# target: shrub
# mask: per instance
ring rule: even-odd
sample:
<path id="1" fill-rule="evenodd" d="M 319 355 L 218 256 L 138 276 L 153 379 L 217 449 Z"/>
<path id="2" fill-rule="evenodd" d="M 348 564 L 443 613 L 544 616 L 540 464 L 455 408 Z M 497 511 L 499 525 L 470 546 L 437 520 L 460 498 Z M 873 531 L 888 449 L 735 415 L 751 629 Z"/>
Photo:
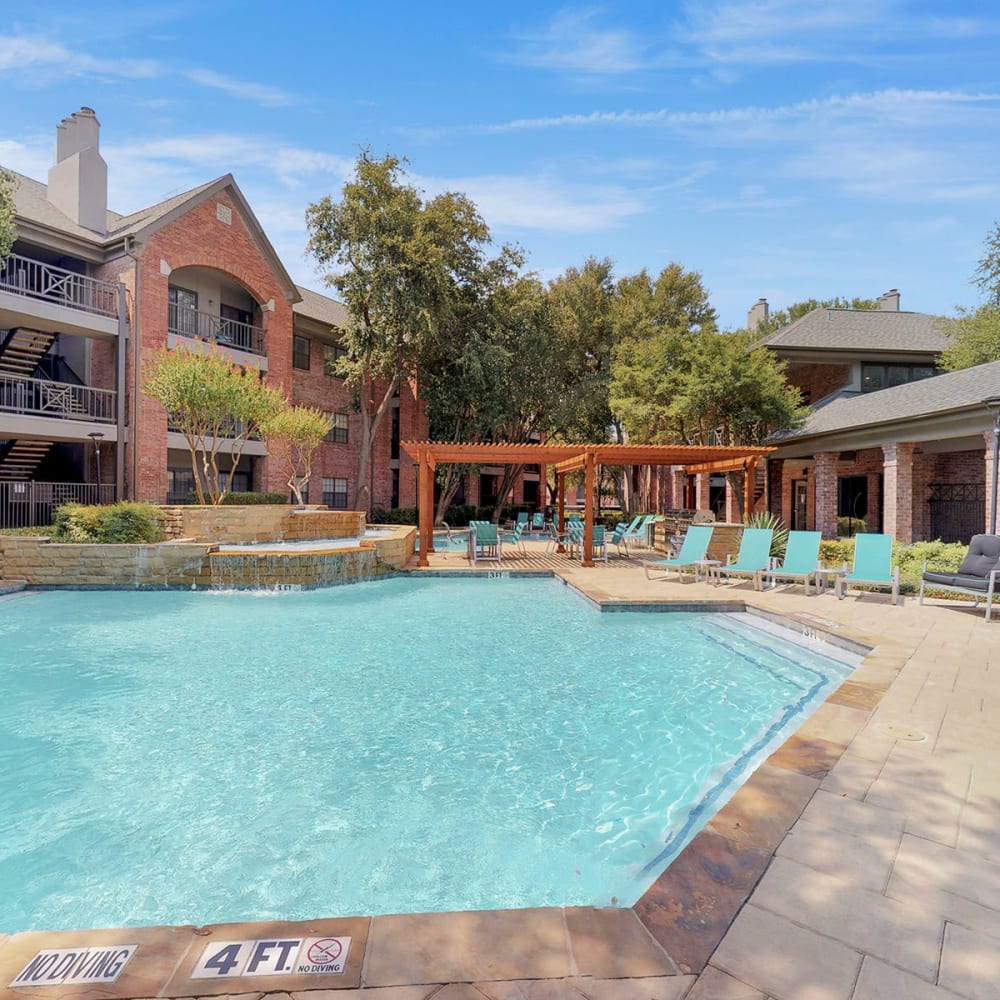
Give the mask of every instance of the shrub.
<path id="1" fill-rule="evenodd" d="M 281 492 L 234 492 L 226 493 L 221 505 L 244 506 L 242 505 L 289 505 L 289 497 Z M 196 491 L 190 491 L 187 496 L 186 503 L 191 504 L 199 504 Z M 206 501 L 212 504 L 212 498 L 206 495 Z"/>
<path id="2" fill-rule="evenodd" d="M 373 507 L 369 519 L 372 524 L 391 524 L 414 525 L 418 523 L 416 507 L 407 507 L 391 508 Z"/>
<path id="3" fill-rule="evenodd" d="M 787 546 L 788 530 L 782 521 L 777 515 L 770 512 L 760 512 L 752 515 L 744 521 L 744 528 L 771 529 L 773 533 L 770 551 L 771 556 L 779 557 L 783 555 Z"/>
<path id="4" fill-rule="evenodd" d="M 865 520 L 854 517 L 838 516 L 837 521 L 837 531 L 838 537 L 851 537 L 856 534 L 867 533 L 867 526 Z"/>
<path id="5" fill-rule="evenodd" d="M 108 505 L 83 505 L 76 503 L 69 503 L 56 508 L 52 540 L 79 543 L 150 543 L 163 540 L 163 513 L 150 503 L 123 501 Z"/>

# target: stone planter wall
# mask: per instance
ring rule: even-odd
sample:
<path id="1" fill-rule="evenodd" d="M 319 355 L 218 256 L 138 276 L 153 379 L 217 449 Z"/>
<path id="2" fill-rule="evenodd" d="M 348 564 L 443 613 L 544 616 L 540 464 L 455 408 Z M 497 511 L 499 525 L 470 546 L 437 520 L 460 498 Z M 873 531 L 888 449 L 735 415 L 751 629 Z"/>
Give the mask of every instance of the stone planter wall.
<path id="1" fill-rule="evenodd" d="M 113 545 L 54 543 L 45 538 L 0 535 L 0 580 L 24 580 L 28 586 L 44 587 L 129 589 L 233 587 L 322 586 L 379 575 L 403 568 L 414 551 L 416 531 L 413 527 L 398 527 L 388 537 L 366 541 L 355 548 L 326 549 L 312 552 L 275 552 L 262 543 L 258 552 L 234 554 L 216 552 L 216 543 L 176 541 L 150 545 Z"/>
<path id="2" fill-rule="evenodd" d="M 360 536 L 364 532 L 365 522 L 364 512 L 334 510 L 318 507 L 299 510 L 289 505 L 207 506 L 185 505 L 160 505 L 166 517 L 165 529 L 168 538 L 208 542 L 255 543 L 271 541 L 289 541 Z"/>

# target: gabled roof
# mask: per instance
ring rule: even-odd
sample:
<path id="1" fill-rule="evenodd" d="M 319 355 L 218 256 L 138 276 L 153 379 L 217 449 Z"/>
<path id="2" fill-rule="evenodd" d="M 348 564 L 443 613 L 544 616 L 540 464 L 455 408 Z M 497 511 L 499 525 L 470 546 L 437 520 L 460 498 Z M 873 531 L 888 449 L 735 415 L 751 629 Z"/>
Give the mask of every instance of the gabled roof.
<path id="1" fill-rule="evenodd" d="M 286 297 L 294 303 L 299 300 L 299 292 L 274 249 L 232 175 L 228 174 L 127 215 L 107 211 L 106 234 L 99 234 L 75 223 L 47 199 L 47 185 L 20 174 L 15 174 L 17 182 L 14 193 L 16 215 L 21 219 L 88 243 L 97 248 L 110 248 L 127 237 L 142 239 L 186 212 L 201 202 L 224 190 L 228 190 L 246 222 L 251 236 L 264 256 L 268 258 L 274 271 L 285 290 Z"/>
<path id="2" fill-rule="evenodd" d="M 902 352 L 935 353 L 943 351 L 947 339 L 941 328 L 940 317 L 920 313 L 891 310 L 865 310 L 818 308 L 759 341 L 757 346 L 764 346 L 781 353 L 786 350 L 898 353 Z"/>
<path id="3" fill-rule="evenodd" d="M 833 434 L 881 424 L 932 419 L 936 416 L 967 410 L 981 417 L 984 429 L 989 425 L 990 419 L 982 400 L 1000 396 L 1000 360 L 974 367 L 873 392 L 835 398 L 814 410 L 804 426 L 772 439 L 781 447 L 801 439 Z"/>
<path id="4" fill-rule="evenodd" d="M 293 315 L 301 316 L 332 327 L 343 328 L 349 324 L 349 315 L 345 306 L 339 301 L 301 286 L 295 286 L 302 300 L 293 305 Z"/>

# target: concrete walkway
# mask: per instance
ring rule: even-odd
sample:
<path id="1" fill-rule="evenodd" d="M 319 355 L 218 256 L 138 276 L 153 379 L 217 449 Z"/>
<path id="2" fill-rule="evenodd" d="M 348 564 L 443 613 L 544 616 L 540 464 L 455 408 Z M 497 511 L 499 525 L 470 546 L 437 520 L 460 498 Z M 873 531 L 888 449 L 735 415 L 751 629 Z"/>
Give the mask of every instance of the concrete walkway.
<path id="1" fill-rule="evenodd" d="M 552 909 L 326 920 L 300 925 L 246 925 L 207 929 L 177 928 L 0 937 L 0 996 L 37 997 L 263 996 L 299 1000 L 423 1000 L 556 1000 L 707 1000 L 860 1000 L 1000 997 L 1000 620 L 986 625 L 982 612 L 950 601 L 894 607 L 884 595 L 805 597 L 798 586 L 757 594 L 749 584 L 729 586 L 649 581 L 634 560 L 587 568 L 557 558 L 543 563 L 594 600 L 740 605 L 786 618 L 804 630 L 855 638 L 873 648 L 860 668 L 753 777 L 633 909 Z M 351 933 L 354 945 L 343 977 L 208 981 L 189 978 L 208 933 L 216 941 Z M 147 937 L 160 962 L 149 977 L 123 975 L 115 987 L 33 985 L 3 990 L 39 949 Z M 432 556 L 431 571 L 467 569 L 466 560 L 452 553 Z M 526 558 L 480 569 L 484 572 L 542 569 L 542 563 Z"/>

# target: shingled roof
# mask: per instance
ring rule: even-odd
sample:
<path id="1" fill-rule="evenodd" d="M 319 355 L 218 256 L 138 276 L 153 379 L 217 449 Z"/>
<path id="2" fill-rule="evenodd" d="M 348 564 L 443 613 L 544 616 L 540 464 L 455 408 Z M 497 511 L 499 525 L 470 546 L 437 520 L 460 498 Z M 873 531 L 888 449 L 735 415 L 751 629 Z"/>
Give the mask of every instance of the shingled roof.
<path id="1" fill-rule="evenodd" d="M 892 310 L 866 310 L 818 308 L 761 340 L 758 345 L 773 349 L 780 353 L 785 350 L 840 351 L 855 353 L 892 352 L 936 353 L 944 349 L 946 341 L 939 317 L 921 313 Z"/>
<path id="2" fill-rule="evenodd" d="M 347 310 L 343 304 L 336 300 L 301 286 L 295 286 L 301 297 L 301 301 L 293 304 L 293 313 L 333 327 L 342 328 L 348 326 L 349 318 Z"/>

